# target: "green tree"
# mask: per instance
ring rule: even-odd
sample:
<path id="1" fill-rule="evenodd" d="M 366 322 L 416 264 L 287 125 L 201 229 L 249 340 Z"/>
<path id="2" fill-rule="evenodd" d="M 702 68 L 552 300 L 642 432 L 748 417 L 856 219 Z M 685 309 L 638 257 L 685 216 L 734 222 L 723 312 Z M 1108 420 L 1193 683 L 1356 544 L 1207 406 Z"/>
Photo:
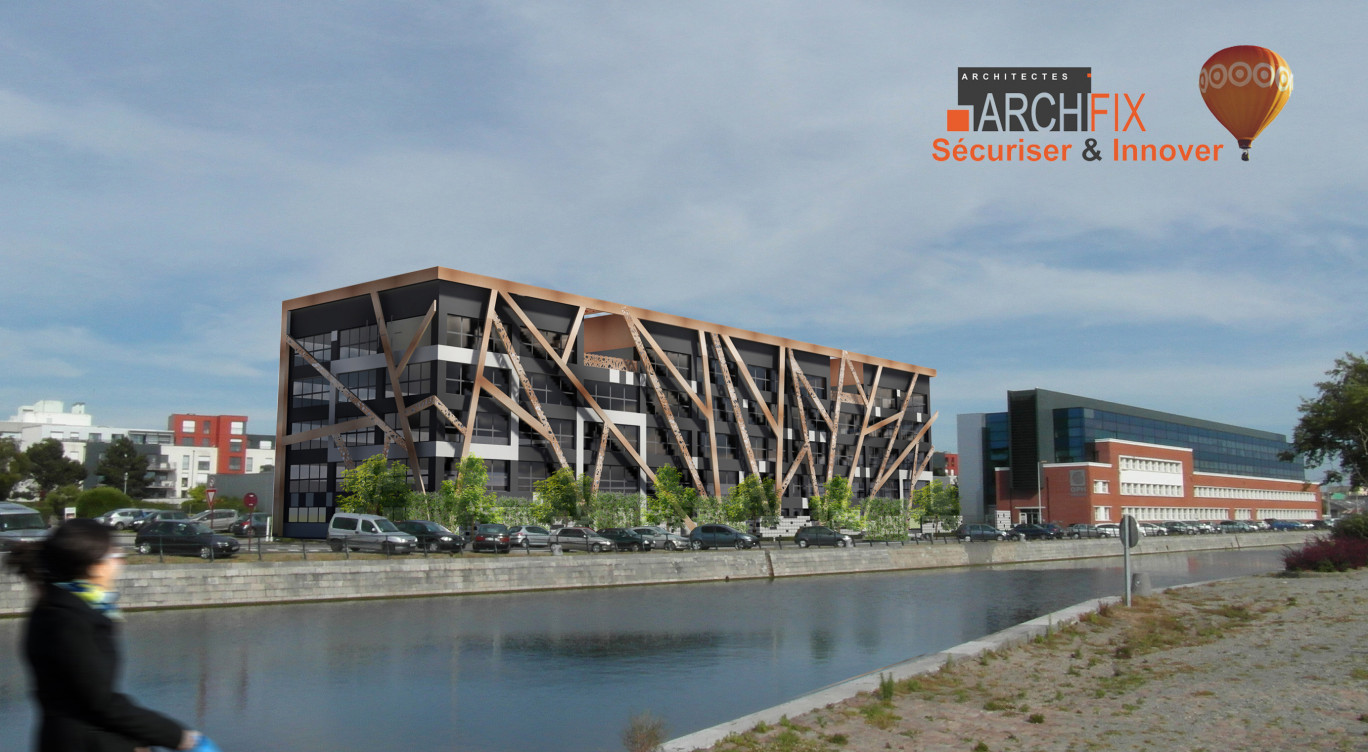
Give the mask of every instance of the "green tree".
<path id="1" fill-rule="evenodd" d="M 30 475 L 39 490 L 39 499 L 45 501 L 49 492 L 61 486 L 78 484 L 85 480 L 87 474 L 83 465 L 79 462 L 66 458 L 61 442 L 48 437 L 32 445 L 24 452 L 30 464 Z M 51 507 L 53 516 L 62 519 L 62 511 L 54 502 Z"/>
<path id="2" fill-rule="evenodd" d="M 469 455 L 457 466 L 457 478 L 453 481 L 449 480 L 442 483 L 439 493 L 449 521 L 445 523 L 458 529 L 466 529 L 483 522 L 498 522 L 498 499 L 495 493 L 487 489 L 487 471 L 482 459 L 474 455 Z"/>
<path id="3" fill-rule="evenodd" d="M 953 527 L 958 525 L 960 520 L 960 503 L 958 486 L 945 484 L 934 478 L 930 484 L 914 492 L 912 502 L 913 517 L 922 523 L 938 523 L 943 527 Z"/>
<path id="4" fill-rule="evenodd" d="M 728 495 L 727 507 L 729 520 L 738 522 L 754 520 L 765 526 L 773 527 L 777 522 L 779 511 L 779 500 L 773 479 L 762 479 L 756 475 L 747 475 L 738 485 L 732 488 Z"/>
<path id="5" fill-rule="evenodd" d="M 30 462 L 26 454 L 19 450 L 17 442 L 9 438 L 0 439 L 0 500 L 8 498 L 14 487 L 29 476 Z"/>
<path id="6" fill-rule="evenodd" d="M 76 484 L 67 484 L 58 487 L 48 492 L 44 501 L 51 510 L 51 519 L 59 521 L 65 519 L 65 509 L 69 507 L 76 507 L 81 490 Z M 34 506 L 41 511 L 44 507 L 41 503 Z"/>
<path id="7" fill-rule="evenodd" d="M 881 540 L 905 540 L 910 524 L 909 506 L 904 499 L 873 497 L 865 500 L 863 507 L 863 527 L 867 538 Z"/>
<path id="8" fill-rule="evenodd" d="M 811 515 L 818 523 L 838 530 L 844 528 L 855 528 L 861 524 L 861 516 L 859 511 L 851 508 L 851 490 L 848 480 L 843 477 L 837 476 L 826 484 L 825 493 L 811 497 L 809 503 Z"/>
<path id="9" fill-rule="evenodd" d="M 119 436 L 111 442 L 97 466 L 96 475 L 100 476 L 102 485 L 120 489 L 129 497 L 142 498 L 145 494 L 148 482 L 146 477 L 148 466 L 148 458 L 138 453 L 132 441 L 127 436 Z"/>
<path id="10" fill-rule="evenodd" d="M 116 488 L 109 486 L 101 486 L 96 488 L 81 492 L 74 501 L 78 517 L 89 518 L 95 517 L 111 510 L 136 506 L 134 499 Z"/>
<path id="11" fill-rule="evenodd" d="M 537 497 L 548 503 L 554 517 L 572 522 L 587 521 L 593 506 L 595 494 L 592 487 L 592 477 L 585 475 L 577 476 L 567 468 L 561 468 L 547 478 L 533 484 Z"/>
<path id="12" fill-rule="evenodd" d="M 355 513 L 388 514 L 392 510 L 401 510 L 405 507 L 410 491 L 407 465 L 401 461 L 390 462 L 383 454 L 376 454 L 355 467 L 344 471 L 342 478 L 342 490 L 345 495 L 338 499 L 338 508 L 342 511 Z"/>
<path id="13" fill-rule="evenodd" d="M 652 524 L 662 524 L 672 528 L 680 526 L 685 519 L 693 515 L 698 499 L 698 491 L 691 487 L 683 486 L 681 473 L 672 464 L 657 469 L 654 493 L 647 497 L 646 520 Z"/>
<path id="14" fill-rule="evenodd" d="M 1319 395 L 1313 399 L 1303 399 L 1299 408 L 1301 418 L 1293 433 L 1292 450 L 1281 455 L 1284 460 L 1292 460 L 1299 453 L 1309 465 L 1316 466 L 1325 463 L 1333 463 L 1335 467 L 1326 471 L 1325 484 L 1346 481 L 1353 487 L 1368 485 L 1368 362 L 1361 356 L 1346 352 L 1344 357 L 1336 359 L 1334 368 L 1326 372 L 1329 379 L 1315 384 Z"/>

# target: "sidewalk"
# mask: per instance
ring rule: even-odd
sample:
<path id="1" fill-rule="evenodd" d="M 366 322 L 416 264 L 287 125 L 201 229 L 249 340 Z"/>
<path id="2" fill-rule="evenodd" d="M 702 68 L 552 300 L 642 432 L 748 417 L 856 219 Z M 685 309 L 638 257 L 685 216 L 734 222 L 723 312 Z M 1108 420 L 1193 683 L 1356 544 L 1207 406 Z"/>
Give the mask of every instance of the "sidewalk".
<path id="1" fill-rule="evenodd" d="M 1181 589 L 1137 600 L 1130 610 L 1115 605 L 1016 647 L 959 660 L 943 671 L 887 682 L 888 700 L 870 693 L 731 736 L 710 748 L 718 751 L 901 750 L 957 750 L 984 752 L 1080 752 L 1098 750 L 1157 750 L 1283 752 L 1290 750 L 1368 750 L 1368 570 L 1343 574 L 1246 578 Z"/>

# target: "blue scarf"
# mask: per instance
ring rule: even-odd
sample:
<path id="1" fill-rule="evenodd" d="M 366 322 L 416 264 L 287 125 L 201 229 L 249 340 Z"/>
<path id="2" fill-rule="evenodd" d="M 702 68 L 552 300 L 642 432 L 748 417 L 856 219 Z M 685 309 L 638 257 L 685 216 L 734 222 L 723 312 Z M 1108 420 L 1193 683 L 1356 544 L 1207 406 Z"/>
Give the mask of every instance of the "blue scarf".
<path id="1" fill-rule="evenodd" d="M 121 621 L 123 617 L 117 606 L 119 594 L 115 591 L 103 589 L 83 579 L 74 581 L 53 583 L 56 587 L 76 595 L 97 611 L 112 620 Z"/>

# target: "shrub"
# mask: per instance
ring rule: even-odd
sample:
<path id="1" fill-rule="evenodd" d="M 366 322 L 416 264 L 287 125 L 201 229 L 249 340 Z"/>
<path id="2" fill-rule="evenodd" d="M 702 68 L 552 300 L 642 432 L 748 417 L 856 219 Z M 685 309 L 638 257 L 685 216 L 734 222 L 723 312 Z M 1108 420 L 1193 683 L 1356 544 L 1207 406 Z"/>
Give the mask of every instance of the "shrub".
<path id="1" fill-rule="evenodd" d="M 1329 572 L 1368 567 L 1368 538 L 1346 537 L 1330 537 L 1318 536 L 1299 549 L 1290 549 L 1283 553 L 1284 567 L 1290 571 L 1308 571 Z"/>
<path id="2" fill-rule="evenodd" d="M 663 720 L 653 715 L 648 710 L 631 717 L 621 736 L 624 749 L 630 752 L 650 752 L 656 749 L 665 741 L 665 724 Z"/>
<path id="3" fill-rule="evenodd" d="M 137 502 L 119 489 L 107 486 L 101 486 L 82 492 L 76 497 L 75 502 L 78 517 L 92 518 L 115 509 L 137 507 Z"/>
<path id="4" fill-rule="evenodd" d="M 1353 514 L 1339 520 L 1334 527 L 1332 535 L 1336 538 L 1345 538 L 1368 539 L 1368 515 L 1362 514 Z"/>

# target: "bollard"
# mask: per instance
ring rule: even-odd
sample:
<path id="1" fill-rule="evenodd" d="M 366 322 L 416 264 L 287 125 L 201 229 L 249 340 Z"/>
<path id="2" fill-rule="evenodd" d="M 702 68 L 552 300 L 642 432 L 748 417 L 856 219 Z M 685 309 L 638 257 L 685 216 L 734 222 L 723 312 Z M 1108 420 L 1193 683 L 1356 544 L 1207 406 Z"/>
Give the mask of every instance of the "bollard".
<path id="1" fill-rule="evenodd" d="M 1152 594 L 1152 588 L 1149 574 L 1144 572 L 1132 572 L 1132 590 L 1134 595 L 1143 596 L 1148 596 Z"/>
<path id="2" fill-rule="evenodd" d="M 164 541 L 159 535 L 158 542 L 158 551 L 159 563 L 164 563 Z"/>
<path id="3" fill-rule="evenodd" d="M 307 561 L 307 545 L 305 539 L 301 539 L 301 548 L 302 558 Z"/>

